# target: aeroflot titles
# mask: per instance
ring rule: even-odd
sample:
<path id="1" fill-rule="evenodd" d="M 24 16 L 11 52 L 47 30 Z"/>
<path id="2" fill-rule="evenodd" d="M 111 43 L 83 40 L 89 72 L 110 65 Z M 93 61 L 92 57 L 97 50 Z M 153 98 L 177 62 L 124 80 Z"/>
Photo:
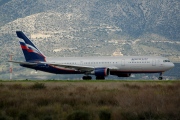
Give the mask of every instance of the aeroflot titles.
<path id="1" fill-rule="evenodd" d="M 132 58 L 132 60 L 148 60 L 148 58 Z"/>

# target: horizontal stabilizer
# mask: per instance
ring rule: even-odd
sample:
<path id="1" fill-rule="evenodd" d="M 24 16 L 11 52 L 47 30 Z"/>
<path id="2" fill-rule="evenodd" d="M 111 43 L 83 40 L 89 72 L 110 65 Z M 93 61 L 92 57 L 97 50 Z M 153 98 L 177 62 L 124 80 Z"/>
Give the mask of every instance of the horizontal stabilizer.
<path id="1" fill-rule="evenodd" d="M 9 62 L 21 64 L 26 65 L 32 65 L 33 66 L 38 64 L 36 63 L 25 62 L 15 61 L 7 61 Z"/>

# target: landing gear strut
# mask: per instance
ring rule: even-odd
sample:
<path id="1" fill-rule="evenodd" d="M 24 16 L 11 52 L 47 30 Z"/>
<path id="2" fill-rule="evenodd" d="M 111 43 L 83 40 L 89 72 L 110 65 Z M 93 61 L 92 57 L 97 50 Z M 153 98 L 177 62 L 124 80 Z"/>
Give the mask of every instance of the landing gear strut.
<path id="1" fill-rule="evenodd" d="M 91 80 L 93 78 L 90 76 L 83 76 L 82 79 L 85 80 Z"/>
<path id="2" fill-rule="evenodd" d="M 163 79 L 162 74 L 161 72 L 160 75 L 158 79 L 161 80 Z"/>

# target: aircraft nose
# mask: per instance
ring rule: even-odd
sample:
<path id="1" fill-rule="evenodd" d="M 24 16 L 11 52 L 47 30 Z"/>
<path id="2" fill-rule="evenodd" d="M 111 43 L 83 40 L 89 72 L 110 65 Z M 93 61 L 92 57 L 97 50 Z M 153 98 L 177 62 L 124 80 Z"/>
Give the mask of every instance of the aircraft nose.
<path id="1" fill-rule="evenodd" d="M 173 68 L 175 66 L 174 63 L 172 63 L 168 66 L 171 68 Z"/>

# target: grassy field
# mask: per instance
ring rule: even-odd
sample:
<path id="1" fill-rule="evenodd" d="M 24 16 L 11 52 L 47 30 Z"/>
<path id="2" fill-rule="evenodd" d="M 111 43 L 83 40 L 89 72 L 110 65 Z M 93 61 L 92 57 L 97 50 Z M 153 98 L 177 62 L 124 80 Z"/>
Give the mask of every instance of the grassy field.
<path id="1" fill-rule="evenodd" d="M 111 81 L 105 80 L 107 81 L 0 81 L 0 120 L 67 120 L 180 120 L 180 81 Z"/>

